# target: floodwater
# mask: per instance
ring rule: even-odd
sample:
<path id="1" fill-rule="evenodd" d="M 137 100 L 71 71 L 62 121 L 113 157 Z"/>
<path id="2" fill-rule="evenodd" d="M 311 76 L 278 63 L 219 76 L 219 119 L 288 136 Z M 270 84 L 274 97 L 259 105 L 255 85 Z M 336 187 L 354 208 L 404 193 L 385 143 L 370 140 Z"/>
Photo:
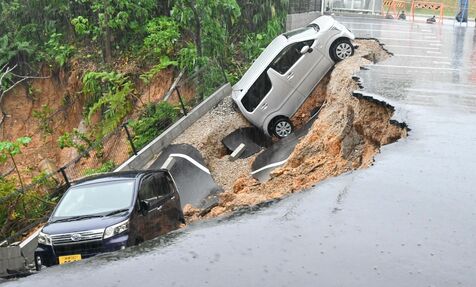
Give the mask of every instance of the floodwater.
<path id="1" fill-rule="evenodd" d="M 394 56 L 359 72 L 366 94 L 387 102 L 396 108 L 395 119 L 407 123 L 411 129 L 409 137 L 384 147 L 372 167 L 327 180 L 307 191 L 261 207 L 244 211 L 227 218 L 198 223 L 153 241 L 116 253 L 103 255 L 81 262 L 50 268 L 39 274 L 5 284 L 13 286 L 293 286 L 476 286 L 476 175 L 476 154 L 474 147 L 476 140 L 476 34 L 473 27 L 419 23 L 357 17 L 339 17 L 359 37 L 378 38 Z"/>

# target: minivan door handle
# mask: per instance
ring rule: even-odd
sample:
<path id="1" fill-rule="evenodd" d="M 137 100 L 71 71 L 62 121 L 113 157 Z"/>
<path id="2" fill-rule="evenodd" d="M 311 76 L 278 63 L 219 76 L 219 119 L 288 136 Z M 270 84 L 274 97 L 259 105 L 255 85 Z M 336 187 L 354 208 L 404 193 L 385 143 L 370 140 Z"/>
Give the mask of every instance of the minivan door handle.
<path id="1" fill-rule="evenodd" d="M 294 73 L 292 72 L 288 74 L 287 79 L 290 80 L 294 77 Z"/>
<path id="2" fill-rule="evenodd" d="M 261 110 L 266 110 L 268 108 L 268 104 L 267 103 L 263 103 L 261 106 Z"/>

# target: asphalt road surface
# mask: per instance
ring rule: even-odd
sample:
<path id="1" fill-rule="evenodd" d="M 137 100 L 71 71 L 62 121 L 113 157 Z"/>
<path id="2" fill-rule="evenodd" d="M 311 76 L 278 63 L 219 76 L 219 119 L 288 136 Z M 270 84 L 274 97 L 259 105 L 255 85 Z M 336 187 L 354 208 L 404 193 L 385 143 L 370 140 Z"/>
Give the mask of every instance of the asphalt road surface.
<path id="1" fill-rule="evenodd" d="M 476 36 L 474 28 L 455 27 L 450 23 L 442 25 L 356 17 L 339 17 L 359 37 L 373 37 L 381 40 L 394 57 L 359 73 L 367 93 L 396 106 L 395 119 L 406 122 L 412 130 L 408 138 L 384 147 L 372 167 L 327 180 L 312 189 L 259 209 L 235 215 L 230 218 L 199 223 L 140 246 L 76 263 L 50 268 L 39 274 L 5 284 L 13 286 L 271 286 L 416 286 L 476 286 L 476 175 Z"/>

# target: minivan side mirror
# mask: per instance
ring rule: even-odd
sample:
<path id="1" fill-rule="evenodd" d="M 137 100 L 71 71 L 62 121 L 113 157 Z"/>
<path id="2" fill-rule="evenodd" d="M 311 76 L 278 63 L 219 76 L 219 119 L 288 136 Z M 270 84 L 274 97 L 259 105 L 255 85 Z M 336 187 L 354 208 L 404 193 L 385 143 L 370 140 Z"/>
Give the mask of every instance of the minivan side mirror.
<path id="1" fill-rule="evenodd" d="M 150 209 L 150 207 L 151 207 L 149 202 L 145 200 L 141 200 L 140 203 L 140 212 L 145 215 Z"/>
<path id="2" fill-rule="evenodd" d="M 311 53 L 313 50 L 310 46 L 307 45 L 303 47 L 302 48 L 300 52 L 302 56 L 303 55 L 307 53 Z"/>

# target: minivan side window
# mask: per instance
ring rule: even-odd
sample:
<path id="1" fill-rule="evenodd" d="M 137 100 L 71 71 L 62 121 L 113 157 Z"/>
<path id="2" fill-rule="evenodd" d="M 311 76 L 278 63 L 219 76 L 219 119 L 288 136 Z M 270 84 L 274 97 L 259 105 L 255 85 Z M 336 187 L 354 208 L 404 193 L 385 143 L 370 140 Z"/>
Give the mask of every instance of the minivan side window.
<path id="1" fill-rule="evenodd" d="M 145 200 L 151 202 L 156 199 L 157 199 L 157 194 L 155 190 L 155 184 L 154 177 L 152 176 L 147 176 L 142 182 L 140 186 L 139 193 L 139 199 L 141 200 Z"/>
<path id="2" fill-rule="evenodd" d="M 263 72 L 254 83 L 247 92 L 241 101 L 243 105 L 248 112 L 253 112 L 266 95 L 267 95 L 271 88 L 271 81 L 267 73 L 267 68 Z"/>
<path id="3" fill-rule="evenodd" d="M 165 196 L 169 194 L 170 194 L 171 191 L 168 183 L 165 174 L 160 174 L 155 176 L 156 182 L 156 189 L 159 197 Z"/>
<path id="4" fill-rule="evenodd" d="M 307 46 L 311 47 L 314 41 L 315 40 L 307 40 L 309 41 L 300 42 L 292 44 L 288 46 L 280 52 L 272 62 L 271 67 L 279 73 L 284 74 L 303 56 L 300 51 L 303 47 L 307 45 Z"/>

